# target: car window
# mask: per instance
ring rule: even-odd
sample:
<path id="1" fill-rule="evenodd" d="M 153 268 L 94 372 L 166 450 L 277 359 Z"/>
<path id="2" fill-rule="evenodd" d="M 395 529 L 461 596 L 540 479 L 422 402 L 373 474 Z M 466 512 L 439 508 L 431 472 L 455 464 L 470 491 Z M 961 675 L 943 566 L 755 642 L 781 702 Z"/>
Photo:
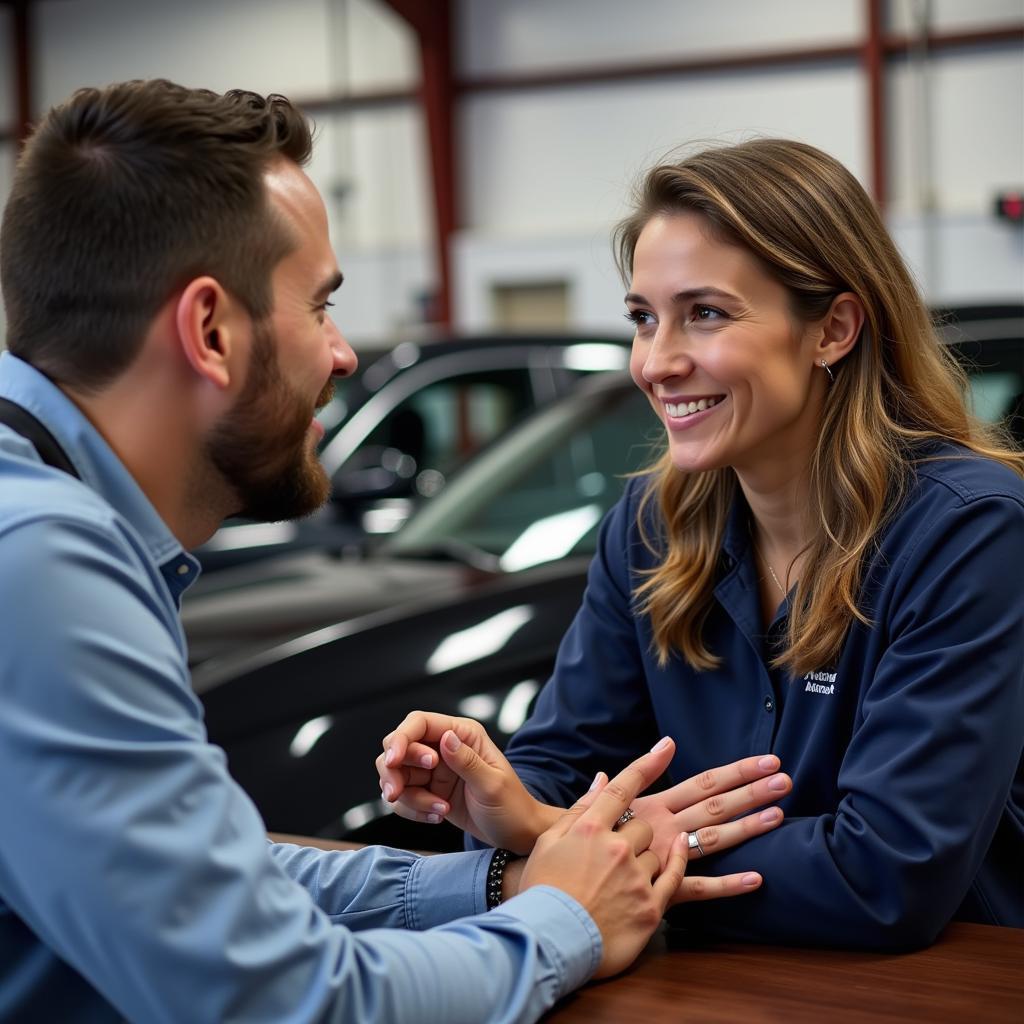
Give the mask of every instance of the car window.
<path id="1" fill-rule="evenodd" d="M 991 338 L 982 341 L 971 339 L 956 343 L 953 349 L 969 373 L 969 402 L 973 412 L 981 419 L 990 423 L 1004 423 L 1019 444 L 1024 444 L 1024 337 L 1016 336 Z"/>
<path id="2" fill-rule="evenodd" d="M 532 393 L 528 369 L 522 368 L 461 375 L 436 381 L 416 391 L 395 407 L 368 435 L 363 446 L 372 450 L 393 449 L 412 458 L 417 474 L 430 471 L 446 476 L 458 465 L 511 426 L 532 404 Z"/>
<path id="3" fill-rule="evenodd" d="M 643 395 L 633 388 L 595 395 L 532 421 L 530 427 L 491 451 L 407 526 L 391 545 L 392 552 L 411 554 L 443 549 L 449 544 L 467 547 L 494 557 L 500 567 L 510 572 L 576 553 L 593 553 L 600 519 L 621 495 L 628 473 L 649 464 L 660 435 L 656 418 Z"/>

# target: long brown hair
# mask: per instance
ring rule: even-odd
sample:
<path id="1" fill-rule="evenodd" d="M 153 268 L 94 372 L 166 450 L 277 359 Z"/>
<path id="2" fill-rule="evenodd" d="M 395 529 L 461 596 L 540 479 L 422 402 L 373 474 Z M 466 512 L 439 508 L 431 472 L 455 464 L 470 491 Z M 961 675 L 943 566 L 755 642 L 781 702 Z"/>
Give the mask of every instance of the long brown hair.
<path id="1" fill-rule="evenodd" d="M 923 442 L 946 439 L 1024 473 L 1024 457 L 1000 431 L 979 422 L 966 408 L 967 379 L 952 353 L 938 340 L 925 304 L 870 198 L 849 171 L 828 154 L 808 145 L 788 140 L 760 139 L 707 151 L 649 170 L 636 193 L 633 213 L 615 229 L 616 255 L 625 281 L 631 277 L 634 250 L 642 228 L 656 215 L 689 212 L 700 214 L 718 239 L 746 248 L 788 292 L 794 316 L 804 324 L 823 318 L 838 292 L 854 292 L 865 307 L 865 324 L 857 344 L 835 368 L 810 471 L 809 527 L 812 537 L 791 607 L 786 648 L 775 662 L 797 676 L 835 661 L 852 620 L 868 621 L 857 603 L 864 564 L 882 527 L 901 503 Z M 727 514 L 738 487 L 731 468 L 689 473 L 676 469 L 666 454 L 652 469 L 638 514 L 644 541 L 660 561 L 636 591 L 641 612 L 651 618 L 655 650 L 663 665 L 675 648 L 696 670 L 714 667 L 720 661 L 703 641 L 702 628 L 710 610 L 717 561 Z M 657 530 L 650 529 L 650 503 L 658 506 Z"/>

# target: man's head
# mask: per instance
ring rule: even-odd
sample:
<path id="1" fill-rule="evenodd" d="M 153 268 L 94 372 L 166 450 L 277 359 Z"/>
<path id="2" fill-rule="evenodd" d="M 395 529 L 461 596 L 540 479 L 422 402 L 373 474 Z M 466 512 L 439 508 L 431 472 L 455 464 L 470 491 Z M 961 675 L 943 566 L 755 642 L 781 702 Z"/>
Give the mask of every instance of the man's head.
<path id="1" fill-rule="evenodd" d="M 207 455 L 222 479 L 231 486 L 238 502 L 236 511 L 264 522 L 297 517 L 315 509 L 328 498 L 329 484 L 314 447 L 322 432 L 312 418 L 314 410 L 326 404 L 334 393 L 330 375 L 352 372 L 355 357 L 327 314 L 328 297 L 342 282 L 329 240 L 326 210 L 317 189 L 297 165 L 283 159 L 269 166 L 264 178 L 269 204 L 276 216 L 299 242 L 274 268 L 270 279 L 274 305 L 266 320 L 254 325 L 245 382 L 232 408 L 222 416 L 207 437 Z"/>
<path id="2" fill-rule="evenodd" d="M 308 161 L 312 145 L 309 123 L 285 98 L 235 91 L 220 95 L 159 80 L 122 83 L 102 89 L 83 89 L 49 112 L 33 133 L 20 159 L 0 230 L 0 277 L 7 314 L 9 349 L 58 383 L 82 390 L 98 389 L 115 378 L 135 359 L 150 321 L 175 290 L 202 274 L 214 277 L 243 304 L 255 322 L 271 313 L 271 270 L 297 243 L 271 207 L 263 181 L 266 168 L 282 158 L 299 167 Z"/>
<path id="3" fill-rule="evenodd" d="M 342 279 L 330 244 L 324 201 L 301 168 L 311 155 L 311 127 L 286 98 L 234 91 L 221 95 L 158 81 L 140 81 L 81 91 L 43 118 L 22 155 L 0 231 L 0 271 L 9 321 L 9 349 L 85 404 L 109 431 L 113 420 L 96 409 L 111 406 L 122 423 L 127 405 L 130 440 L 119 446 L 140 483 L 176 444 L 184 491 L 162 511 L 179 521 L 174 508 L 205 509 L 204 522 L 237 511 L 268 520 L 309 513 L 326 499 L 330 487 L 314 451 L 320 433 L 312 413 L 331 396 L 331 375 L 352 373 L 356 358 L 326 313 L 327 299 Z M 181 530 L 194 538 L 202 528 Z"/>

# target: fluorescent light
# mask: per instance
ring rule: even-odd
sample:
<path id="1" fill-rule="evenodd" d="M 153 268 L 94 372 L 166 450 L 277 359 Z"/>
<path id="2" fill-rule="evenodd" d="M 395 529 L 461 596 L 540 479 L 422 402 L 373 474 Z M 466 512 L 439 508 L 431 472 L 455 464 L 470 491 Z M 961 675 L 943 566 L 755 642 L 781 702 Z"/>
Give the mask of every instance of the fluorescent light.
<path id="1" fill-rule="evenodd" d="M 440 643 L 427 662 L 426 669 L 429 674 L 437 674 L 484 658 L 502 649 L 519 629 L 534 617 L 534 609 L 530 606 L 518 606 L 506 610 L 469 628 L 452 634 Z"/>
<path id="2" fill-rule="evenodd" d="M 500 730 L 508 734 L 514 733 L 525 721 L 530 704 L 540 688 L 538 682 L 534 680 L 526 680 L 517 684 L 510 690 L 502 704 L 498 717 L 497 725 Z"/>
<path id="3" fill-rule="evenodd" d="M 502 570 L 513 572 L 566 556 L 578 542 L 601 518 L 601 507 L 595 503 L 584 506 L 542 518 L 525 529 L 506 551 L 499 561 Z"/>
<path id="4" fill-rule="evenodd" d="M 289 751 L 292 756 L 298 758 L 306 756 L 323 734 L 333 726 L 333 716 L 325 715 L 308 721 L 299 728 L 290 744 Z"/>
<path id="5" fill-rule="evenodd" d="M 342 815 L 342 823 L 347 830 L 353 831 L 374 820 L 393 812 L 393 807 L 382 798 L 352 807 Z"/>
<path id="6" fill-rule="evenodd" d="M 496 698 L 490 694 L 475 694 L 466 697 L 458 703 L 458 714 L 478 720 L 490 720 L 498 711 L 498 704 Z"/>
<path id="7" fill-rule="evenodd" d="M 567 348 L 564 355 L 564 365 L 569 369 L 580 371 L 591 371 L 618 370 L 626 368 L 629 362 L 629 346 L 594 342 L 573 345 Z"/>
<path id="8" fill-rule="evenodd" d="M 293 522 L 263 523 L 242 524 L 223 527 L 214 534 L 206 544 L 207 549 L 223 551 L 241 548 L 265 546 L 290 542 L 296 535 L 297 529 Z"/>

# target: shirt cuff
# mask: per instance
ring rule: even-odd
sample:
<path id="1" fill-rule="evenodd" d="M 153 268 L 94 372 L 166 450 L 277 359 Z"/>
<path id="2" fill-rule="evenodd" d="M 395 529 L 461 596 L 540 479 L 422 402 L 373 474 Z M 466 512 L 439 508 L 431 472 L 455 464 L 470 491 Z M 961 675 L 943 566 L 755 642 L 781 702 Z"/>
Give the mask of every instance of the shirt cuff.
<path id="1" fill-rule="evenodd" d="M 600 964 L 603 952 L 603 944 L 600 932 L 590 915 L 579 902 L 559 889 L 545 885 L 532 887 L 504 903 L 489 914 L 493 915 L 506 914 L 527 924 L 552 961 L 560 966 L 558 999 L 575 990 L 592 977 Z"/>
<path id="2" fill-rule="evenodd" d="M 423 930 L 460 918 L 486 913 L 485 887 L 487 874 L 493 852 L 489 847 L 485 851 L 443 854 L 422 857 L 412 863 L 407 880 L 405 904 L 408 929 Z"/>

